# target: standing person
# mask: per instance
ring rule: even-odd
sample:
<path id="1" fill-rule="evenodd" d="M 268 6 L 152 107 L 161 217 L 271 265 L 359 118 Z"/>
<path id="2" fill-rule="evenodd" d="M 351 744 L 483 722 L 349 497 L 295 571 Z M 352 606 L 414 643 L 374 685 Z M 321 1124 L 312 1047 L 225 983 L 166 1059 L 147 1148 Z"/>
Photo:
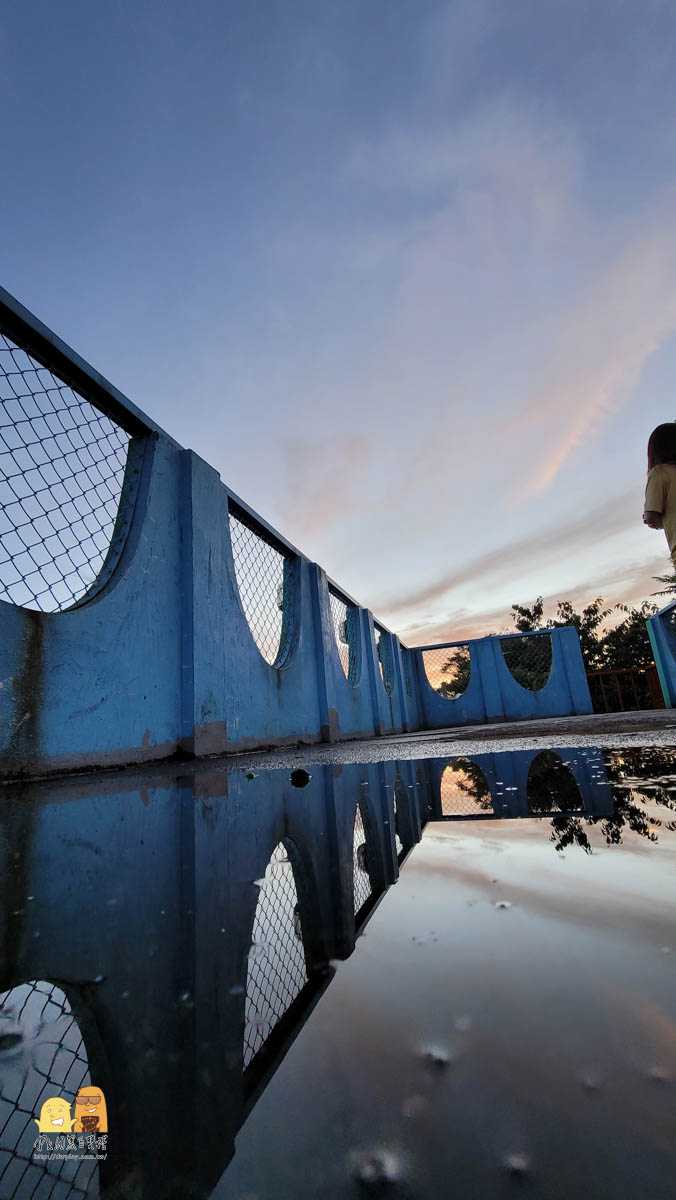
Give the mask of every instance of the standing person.
<path id="1" fill-rule="evenodd" d="M 657 426 L 651 434 L 648 443 L 648 471 L 643 518 L 644 523 L 655 529 L 663 528 L 666 536 L 675 572 L 676 570 L 676 422 L 669 422 Z"/>

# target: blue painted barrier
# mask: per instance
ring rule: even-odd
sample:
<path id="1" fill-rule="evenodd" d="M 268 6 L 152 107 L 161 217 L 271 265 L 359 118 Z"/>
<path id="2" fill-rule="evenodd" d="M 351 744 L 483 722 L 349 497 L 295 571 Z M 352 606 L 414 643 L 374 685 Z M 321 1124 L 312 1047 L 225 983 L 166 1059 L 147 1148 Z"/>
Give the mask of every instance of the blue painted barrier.
<path id="1" fill-rule="evenodd" d="M 646 622 L 666 707 L 676 707 L 676 602 L 675 600 L 646 621 Z"/>
<path id="2" fill-rule="evenodd" d="M 506 667 L 500 639 L 486 638 L 470 643 L 472 671 L 466 694 L 455 701 L 437 695 L 427 680 L 420 651 L 407 648 L 219 480 L 219 474 L 192 451 L 182 448 L 5 292 L 0 291 L 0 356 L 10 407 L 20 395 L 15 424 L 0 425 L 0 444 L 12 469 L 0 497 L 6 504 L 5 555 L 0 558 L 0 585 L 8 599 L 0 600 L 0 775 L 5 778 L 141 762 L 178 755 L 203 756 L 261 747 L 368 737 L 466 723 L 592 711 L 575 630 L 554 630 L 550 681 L 536 692 L 522 687 Z M 85 408 L 128 438 L 124 471 L 107 530 L 107 555 L 93 553 L 88 521 L 102 538 L 97 468 L 85 465 L 87 446 L 70 452 L 48 426 L 50 404 L 62 402 L 62 391 L 73 398 L 74 408 L 57 410 L 60 423 Z M 234 535 L 248 538 L 262 562 L 266 554 L 278 575 L 253 579 L 254 600 L 244 594 Z M 44 484 L 50 453 L 59 467 L 75 458 L 65 483 Z M 261 624 L 273 620 L 278 647 L 263 655 Z M 22 438 L 32 458 L 25 466 L 13 442 Z M 46 596 L 62 611 L 44 611 Z M 68 574 L 60 578 L 57 564 L 67 562 Z"/>
<path id="3" fill-rule="evenodd" d="M 593 710 L 576 629 L 566 627 L 546 631 L 477 639 L 463 643 L 454 642 L 404 651 L 413 661 L 418 688 L 422 728 L 432 729 L 464 724 L 576 714 L 589 714 Z M 455 698 L 446 697 L 433 687 L 426 673 L 424 654 L 431 651 L 452 650 L 463 646 L 468 647 L 470 663 L 469 681 L 464 692 Z M 512 643 L 518 648 L 532 640 L 551 639 L 551 666 L 546 682 L 536 690 L 531 690 L 518 682 L 505 661 L 502 643 Z"/>

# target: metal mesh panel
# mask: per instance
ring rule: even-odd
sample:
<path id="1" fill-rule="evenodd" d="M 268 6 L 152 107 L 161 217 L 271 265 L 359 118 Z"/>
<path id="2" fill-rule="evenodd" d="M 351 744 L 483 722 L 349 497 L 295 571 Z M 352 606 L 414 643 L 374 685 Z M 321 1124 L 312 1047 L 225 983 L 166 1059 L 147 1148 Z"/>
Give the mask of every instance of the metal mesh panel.
<path id="1" fill-rule="evenodd" d="M 393 683 L 393 667 L 389 642 L 383 635 L 383 631 L 378 626 L 374 626 L 375 640 L 378 660 L 381 677 L 386 691 L 391 694 Z"/>
<path id="2" fill-rule="evenodd" d="M 404 679 L 407 696 L 411 699 L 414 698 L 413 675 L 413 664 L 411 656 L 407 650 L 402 653 L 403 671 Z"/>
<path id="3" fill-rule="evenodd" d="M 277 548 L 261 529 L 254 529 L 230 511 L 230 531 L 236 577 L 242 605 L 254 640 L 264 659 L 271 665 L 282 660 L 287 651 L 291 628 L 291 578 L 294 559 Z"/>
<path id="4" fill-rule="evenodd" d="M 98 576 L 111 543 L 119 506 L 130 438 L 128 434 L 7 336 L 0 333 L 0 597 L 14 604 L 43 611 L 57 611 L 81 599 Z"/>
<path id="5" fill-rule="evenodd" d="M 372 894 L 372 888 L 368 865 L 366 836 L 361 808 L 358 803 L 356 810 L 355 817 L 353 843 L 353 875 L 354 909 L 356 915 Z"/>
<path id="6" fill-rule="evenodd" d="M 265 871 L 254 918 L 252 942 L 248 960 L 245 1008 L 244 1067 L 248 1065 L 308 980 L 296 883 L 292 866 L 284 842 L 280 842 L 273 852 Z"/>
<path id="7" fill-rule="evenodd" d="M 481 768 L 469 759 L 458 758 L 444 768 L 440 784 L 441 802 L 441 811 L 443 816 L 473 815 L 493 812 L 493 807 L 490 789 Z"/>
<path id="8" fill-rule="evenodd" d="M 356 628 L 357 611 L 355 606 L 349 604 L 333 589 L 329 587 L 329 596 L 334 634 L 341 664 L 346 678 L 351 685 L 356 685 L 359 669 L 358 636 Z"/>
<path id="9" fill-rule="evenodd" d="M 500 639 L 500 644 L 505 662 L 515 680 L 527 690 L 535 691 L 544 687 L 547 683 L 551 671 L 552 659 L 552 642 L 550 633 L 539 633 L 533 635 L 520 637 L 512 636 Z"/>
<path id="10" fill-rule="evenodd" d="M 455 699 L 464 693 L 469 683 L 471 671 L 469 643 L 456 646 L 422 651 L 423 664 L 428 681 L 434 690 L 444 698 Z"/>
<path id="11" fill-rule="evenodd" d="M 527 797 L 528 811 L 535 814 L 554 811 L 567 812 L 582 811 L 585 806 L 576 781 L 571 771 L 559 755 L 551 751 L 543 751 L 535 757 L 530 765 L 527 782 Z"/>
<path id="12" fill-rule="evenodd" d="M 80 1157 L 42 1161 L 34 1159 L 34 1144 L 39 1134 L 35 1121 L 45 1100 L 56 1095 L 73 1104 L 78 1088 L 92 1084 L 83 1039 L 66 997 L 61 989 L 45 981 L 30 981 L 0 995 L 0 1200 L 28 1200 L 32 1198 L 94 1197 L 99 1195 L 98 1168 L 95 1160 Z"/>

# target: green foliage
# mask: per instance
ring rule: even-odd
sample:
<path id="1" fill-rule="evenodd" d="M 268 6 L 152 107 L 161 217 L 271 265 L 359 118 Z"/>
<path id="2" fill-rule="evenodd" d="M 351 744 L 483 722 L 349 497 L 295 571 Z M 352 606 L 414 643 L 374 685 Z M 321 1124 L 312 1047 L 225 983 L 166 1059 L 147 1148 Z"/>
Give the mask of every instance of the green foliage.
<path id="1" fill-rule="evenodd" d="M 671 596 L 676 595 L 676 571 L 674 574 L 665 576 L 653 577 L 656 581 L 667 585 L 664 589 L 656 591 L 653 595 L 660 596 L 666 595 Z"/>

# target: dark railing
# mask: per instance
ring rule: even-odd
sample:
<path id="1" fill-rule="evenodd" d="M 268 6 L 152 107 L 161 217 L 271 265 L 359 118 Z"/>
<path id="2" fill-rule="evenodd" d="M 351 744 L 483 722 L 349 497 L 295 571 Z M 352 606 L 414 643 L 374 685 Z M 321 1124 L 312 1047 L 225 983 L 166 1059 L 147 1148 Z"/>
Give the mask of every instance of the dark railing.
<path id="1" fill-rule="evenodd" d="M 595 671 L 586 673 L 595 712 L 635 711 L 649 709 L 663 709 L 665 705 L 656 668 L 654 664 L 647 667 Z"/>

